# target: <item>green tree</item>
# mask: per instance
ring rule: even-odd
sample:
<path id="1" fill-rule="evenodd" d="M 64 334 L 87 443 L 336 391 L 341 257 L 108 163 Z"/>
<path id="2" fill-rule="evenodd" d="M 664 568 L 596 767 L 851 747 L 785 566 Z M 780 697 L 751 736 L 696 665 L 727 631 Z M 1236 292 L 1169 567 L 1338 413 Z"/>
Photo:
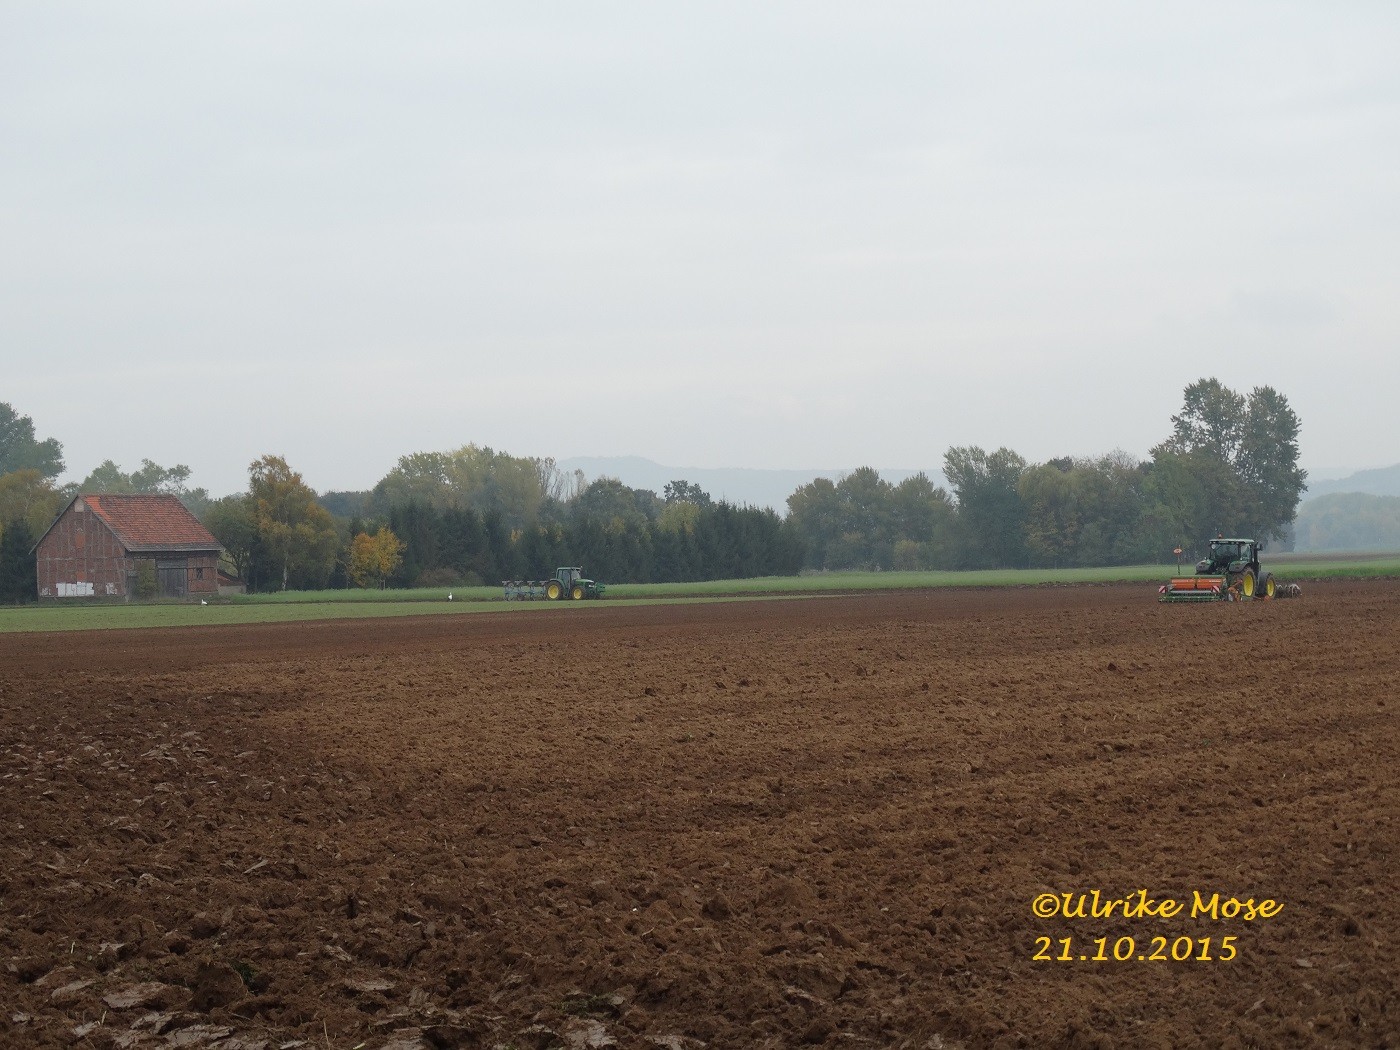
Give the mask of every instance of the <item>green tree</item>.
<path id="1" fill-rule="evenodd" d="M 572 563 L 576 560 L 569 550 L 568 531 L 565 526 L 557 523 L 549 523 L 526 528 L 520 532 L 518 542 L 513 545 L 517 563 L 530 578 L 540 578 L 552 572 L 555 567 Z M 483 579 L 500 577 L 481 575 Z"/>
<path id="2" fill-rule="evenodd" d="M 1269 537 L 1281 535 L 1292 520 L 1306 482 L 1306 472 L 1298 468 L 1300 423 L 1285 397 L 1269 386 L 1257 387 L 1245 398 L 1213 378 L 1200 380 L 1185 389 L 1183 412 L 1172 417 L 1173 434 L 1152 452 L 1156 460 L 1175 454 L 1183 464 L 1202 471 L 1202 484 L 1209 502 L 1207 517 L 1217 523 L 1219 530 Z M 1221 475 L 1222 464 L 1230 476 Z"/>
<path id="3" fill-rule="evenodd" d="M 822 477 L 798 488 L 788 499 L 788 536 L 784 542 L 801 549 L 806 566 L 829 570 L 889 567 L 930 568 L 948 565 L 955 511 L 947 492 L 920 473 L 892 486 L 871 467 L 862 467 L 848 473 L 835 483 Z"/>
<path id="4" fill-rule="evenodd" d="M 479 584 L 484 581 L 498 579 L 494 555 L 490 550 L 481 516 L 475 509 L 452 507 L 443 511 L 439 525 L 438 551 L 440 564 L 455 571 L 466 582 Z"/>
<path id="5" fill-rule="evenodd" d="M 440 568 L 443 564 L 439 547 L 441 536 L 441 515 L 431 504 L 409 499 L 407 503 L 392 508 L 389 515 L 389 526 L 404 543 L 402 562 L 396 571 L 395 583 L 404 586 L 417 586 L 421 575 Z"/>
<path id="6" fill-rule="evenodd" d="M 374 487 L 372 506 L 377 513 L 387 514 L 389 508 L 415 500 L 440 511 L 452 506 L 473 508 L 482 514 L 494 509 L 510 529 L 518 529 L 551 515 L 559 503 L 571 497 L 580 485 L 580 475 L 561 472 L 553 459 L 510 456 L 487 447 L 470 444 L 451 452 L 421 452 L 401 457 L 396 466 Z"/>
<path id="7" fill-rule="evenodd" d="M 373 489 L 373 506 L 386 514 L 389 507 L 417 501 L 428 505 L 446 507 L 454 502 L 450 477 L 452 463 L 450 454 L 434 452 L 420 452 L 400 457 L 396 465 Z"/>
<path id="8" fill-rule="evenodd" d="M 109 459 L 100 464 L 75 486 L 77 492 L 86 493 L 128 493 L 136 491 L 132 483 L 130 475 L 123 472 L 115 462 Z"/>
<path id="9" fill-rule="evenodd" d="M 1078 484 L 1081 527 L 1073 564 L 1090 566 L 1131 563 L 1150 557 L 1150 550 L 1144 549 L 1141 539 L 1145 466 L 1121 450 L 1104 456 L 1074 461 L 1070 469 Z"/>
<path id="10" fill-rule="evenodd" d="M 891 533 L 895 538 L 892 551 L 894 568 L 902 570 L 927 570 L 951 568 L 953 563 L 956 528 L 956 509 L 946 490 L 933 484 L 926 474 L 920 472 L 895 485 L 889 495 L 891 510 Z"/>
<path id="11" fill-rule="evenodd" d="M 0 476 L 19 470 L 36 470 L 43 478 L 52 479 L 63 473 L 62 445 L 54 439 L 37 440 L 32 419 L 28 416 L 19 416 L 9 403 L 0 402 Z"/>
<path id="12" fill-rule="evenodd" d="M 893 548 L 895 537 L 892 532 L 893 523 L 892 486 L 881 478 L 873 467 L 861 467 L 842 477 L 835 486 L 838 499 L 838 538 L 834 552 L 828 551 L 829 568 L 887 568 L 893 565 Z"/>
<path id="13" fill-rule="evenodd" d="M 659 516 L 663 504 L 652 490 L 630 488 L 617 479 L 604 477 L 595 480 L 576 496 L 569 505 L 571 546 L 583 565 L 598 578 L 620 582 L 643 582 L 651 579 L 654 571 L 653 524 Z"/>
<path id="14" fill-rule="evenodd" d="M 702 512 L 709 504 L 700 504 L 686 500 L 677 500 L 666 503 L 657 519 L 657 527 L 659 531 L 675 534 L 682 533 L 693 535 Z"/>
<path id="15" fill-rule="evenodd" d="M 1241 442 L 1236 461 L 1240 474 L 1253 497 L 1251 515 L 1254 520 L 1253 531 L 1261 535 L 1278 536 L 1294 518 L 1307 478 L 1306 472 L 1298 467 L 1300 422 L 1283 395 L 1269 386 L 1255 388 L 1250 394 L 1242 428 Z"/>
<path id="16" fill-rule="evenodd" d="M 1025 508 L 1017 486 L 1027 461 L 1009 449 L 1001 448 L 990 454 L 977 447 L 953 447 L 945 454 L 944 471 L 957 497 L 961 560 L 969 568 L 998 567 L 1018 567 L 1026 563 L 1026 550 L 1023 532 Z"/>
<path id="17" fill-rule="evenodd" d="M 176 495 L 196 516 L 200 515 L 210 502 L 207 490 L 200 488 L 190 488 L 188 482 L 192 471 L 187 465 L 179 464 L 169 468 L 163 467 L 149 459 L 143 459 L 141 467 L 129 474 L 125 473 L 115 462 L 109 459 L 98 466 L 81 482 L 69 488 L 75 493 L 158 493 Z"/>
<path id="18" fill-rule="evenodd" d="M 515 531 L 538 522 L 550 497 L 551 473 L 542 460 L 495 453 L 491 450 L 467 446 L 456 454 L 455 465 L 461 479 L 458 483 L 463 493 L 463 504 L 469 506 L 493 504 L 499 508 L 508 527 Z"/>
<path id="19" fill-rule="evenodd" d="M 38 540 L 24 517 L 16 517 L 5 522 L 0 537 L 0 602 L 7 603 L 33 602 L 37 600 L 37 570 L 36 557 L 30 552 Z"/>
<path id="20" fill-rule="evenodd" d="M 1158 447 L 1146 469 L 1143 490 L 1143 540 L 1149 554 L 1159 558 L 1176 546 L 1199 554 L 1210 537 L 1220 534 L 1236 535 L 1250 530 L 1246 520 L 1246 507 L 1242 500 L 1243 491 L 1236 469 L 1205 451 L 1175 455 Z"/>
<path id="21" fill-rule="evenodd" d="M 591 518 L 607 523 L 617 522 L 634 524 L 654 521 L 659 515 L 662 506 L 655 493 L 649 490 L 630 488 L 617 479 L 602 477 L 589 484 L 570 504 L 571 515 L 576 519 Z"/>
<path id="22" fill-rule="evenodd" d="M 282 457 L 266 455 L 250 464 L 250 494 L 259 542 L 280 574 L 281 589 L 286 590 L 294 572 L 299 582 L 312 586 L 323 586 L 334 564 L 338 545 L 338 538 L 331 515 L 317 502 L 316 495 Z"/>
<path id="23" fill-rule="evenodd" d="M 664 486 L 662 498 L 665 504 L 670 505 L 679 502 L 688 503 L 702 507 L 712 506 L 712 499 L 709 493 L 703 490 L 700 485 L 682 479 L 669 482 Z"/>
<path id="24" fill-rule="evenodd" d="M 158 580 L 155 560 L 147 557 L 135 561 L 136 587 L 136 597 L 140 599 L 149 599 L 155 597 L 158 591 Z"/>
<path id="25" fill-rule="evenodd" d="M 42 535 L 62 509 L 64 497 L 39 470 L 30 468 L 13 471 L 0 476 L 0 521 L 23 519 L 34 536 Z"/>
<path id="26" fill-rule="evenodd" d="M 654 578 L 655 582 L 678 582 L 701 579 L 699 556 L 695 538 L 704 509 L 692 503 L 681 501 L 665 506 L 653 532 Z"/>
<path id="27" fill-rule="evenodd" d="M 494 557 L 499 574 L 498 578 L 530 578 L 536 567 L 526 563 L 519 547 L 513 540 L 513 534 L 507 527 L 499 509 L 493 507 L 482 513 L 482 525 L 487 547 Z"/>
<path id="28" fill-rule="evenodd" d="M 1072 563 L 1079 549 L 1079 536 L 1082 523 L 1083 473 L 1072 466 L 1062 467 L 1056 463 L 1030 467 L 1023 472 L 1018 482 L 1018 491 L 1024 506 L 1026 544 L 1035 562 L 1057 568 Z"/>
<path id="29" fill-rule="evenodd" d="M 1214 378 L 1199 380 L 1185 388 L 1183 410 L 1172 417 L 1173 433 L 1161 447 L 1170 452 L 1179 453 L 1202 452 L 1222 462 L 1233 463 L 1242 442 L 1246 402 L 1243 397 Z"/>
<path id="30" fill-rule="evenodd" d="M 841 534 L 841 499 L 835 483 L 826 478 L 819 477 L 795 490 L 787 499 L 788 520 L 801 538 L 805 549 L 805 563 L 811 568 L 818 569 L 827 568 L 828 552 Z"/>
<path id="31" fill-rule="evenodd" d="M 256 509 L 252 497 L 247 494 L 235 494 L 213 501 L 204 511 L 201 520 L 224 548 L 224 556 L 231 564 L 237 578 L 247 581 L 259 543 Z"/>
<path id="32" fill-rule="evenodd" d="M 920 472 L 896 484 L 890 494 L 894 529 L 901 538 L 918 543 L 931 543 L 947 540 L 955 510 L 947 491 L 940 486 L 935 486 L 925 473 Z"/>

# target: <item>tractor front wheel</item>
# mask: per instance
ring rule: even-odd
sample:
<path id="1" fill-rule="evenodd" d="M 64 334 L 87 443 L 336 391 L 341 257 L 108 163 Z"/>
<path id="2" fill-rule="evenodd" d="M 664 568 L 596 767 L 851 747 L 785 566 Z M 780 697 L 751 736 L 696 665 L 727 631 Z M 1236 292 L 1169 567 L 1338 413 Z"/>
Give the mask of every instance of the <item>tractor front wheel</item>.
<path id="1" fill-rule="evenodd" d="M 1243 599 L 1251 599 L 1255 597 L 1256 587 L 1256 578 L 1253 569 L 1248 568 L 1243 571 L 1240 582 L 1240 592 Z"/>
<path id="2" fill-rule="evenodd" d="M 1271 573 L 1265 573 L 1260 590 L 1260 597 L 1267 599 L 1273 599 L 1276 594 L 1276 584 L 1274 578 Z"/>
<path id="3" fill-rule="evenodd" d="M 558 600 L 562 597 L 563 591 L 562 585 L 557 581 L 551 581 L 546 588 L 546 596 L 548 600 Z"/>
<path id="4" fill-rule="evenodd" d="M 585 588 L 581 585 L 576 585 L 572 588 L 571 597 L 574 600 L 582 600 L 585 596 Z"/>

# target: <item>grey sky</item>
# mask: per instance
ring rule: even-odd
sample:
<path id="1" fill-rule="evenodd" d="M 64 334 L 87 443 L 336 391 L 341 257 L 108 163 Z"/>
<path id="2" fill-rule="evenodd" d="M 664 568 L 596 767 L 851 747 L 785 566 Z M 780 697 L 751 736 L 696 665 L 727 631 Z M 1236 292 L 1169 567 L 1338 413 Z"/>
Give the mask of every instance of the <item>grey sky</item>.
<path id="1" fill-rule="evenodd" d="M 185 462 L 215 495 L 245 487 L 247 463 L 268 451 L 285 455 L 316 489 L 369 487 L 403 454 L 476 442 L 521 455 L 638 455 L 677 465 L 938 467 L 948 445 L 1010 446 L 1031 460 L 1123 449 L 1140 456 L 1167 434 L 1184 385 L 1210 374 L 1239 389 L 1275 385 L 1303 418 L 1303 465 L 1365 467 L 1400 461 L 1400 62 L 1400 6 L 1380 3 L 1060 4 L 367 4 L 337 3 L 0 3 L 0 397 L 63 443 L 72 478 L 103 460 Z"/>

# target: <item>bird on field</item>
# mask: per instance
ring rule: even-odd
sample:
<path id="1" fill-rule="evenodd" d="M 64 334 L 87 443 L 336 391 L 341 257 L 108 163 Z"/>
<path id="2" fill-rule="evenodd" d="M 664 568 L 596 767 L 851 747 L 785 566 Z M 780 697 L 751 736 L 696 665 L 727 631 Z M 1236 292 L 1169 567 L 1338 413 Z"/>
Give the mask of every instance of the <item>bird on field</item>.
<path id="1" fill-rule="evenodd" d="M 201 599 L 201 605 L 207 606 L 208 602 L 204 599 Z"/>
<path id="2" fill-rule="evenodd" d="M 454 600 L 453 595 L 450 591 L 446 599 L 450 602 Z"/>

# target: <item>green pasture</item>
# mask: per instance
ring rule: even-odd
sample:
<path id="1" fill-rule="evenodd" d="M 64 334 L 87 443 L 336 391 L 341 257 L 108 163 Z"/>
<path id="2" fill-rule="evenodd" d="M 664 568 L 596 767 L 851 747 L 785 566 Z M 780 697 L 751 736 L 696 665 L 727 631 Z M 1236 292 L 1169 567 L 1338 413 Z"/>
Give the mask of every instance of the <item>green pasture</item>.
<path id="1" fill-rule="evenodd" d="M 144 602 L 83 605 L 55 604 L 0 607 L 0 633 L 231 625 L 413 616 L 466 615 L 485 612 L 527 612 L 561 608 L 561 603 L 543 601 L 506 603 L 497 596 L 491 600 L 464 601 L 428 600 L 366 602 L 325 599 L 297 602 L 269 602 L 222 600 L 203 605 L 180 602 Z M 725 597 L 696 595 L 669 597 L 666 604 L 696 604 L 723 601 Z M 562 603 L 563 607 L 580 611 L 601 606 L 597 603 Z M 608 606 L 648 604 L 635 598 L 607 602 Z M 310 592 L 318 595 L 341 594 L 345 592 Z M 778 597 L 754 595 L 747 600 Z"/>
<path id="2" fill-rule="evenodd" d="M 464 615 L 483 612 L 521 612 L 566 608 L 580 612 L 613 605 L 792 598 L 825 594 L 944 587 L 988 587 L 1128 583 L 1157 584 L 1175 572 L 1174 564 L 1098 568 L 915 572 L 847 572 L 675 584 L 610 584 L 602 602 L 503 601 L 500 587 L 468 587 L 386 590 L 345 590 L 247 595 L 214 600 L 207 605 L 185 602 L 135 602 L 128 604 L 79 604 L 69 601 L 0 608 L 0 633 L 263 623 L 421 615 Z M 1268 559 L 1265 566 L 1284 582 L 1336 578 L 1400 577 L 1400 554 L 1319 557 L 1281 556 Z"/>

